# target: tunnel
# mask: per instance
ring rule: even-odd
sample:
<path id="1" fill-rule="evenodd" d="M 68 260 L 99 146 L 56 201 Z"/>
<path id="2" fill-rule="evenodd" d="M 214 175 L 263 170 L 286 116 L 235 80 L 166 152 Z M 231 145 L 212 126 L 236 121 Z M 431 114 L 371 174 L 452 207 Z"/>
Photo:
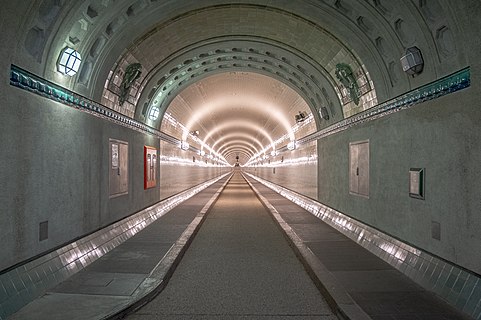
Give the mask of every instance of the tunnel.
<path id="1" fill-rule="evenodd" d="M 293 319 L 481 319 L 481 141 L 479 97 L 481 2 L 474 0 L 453 1 L 443 0 L 298 0 L 292 1 L 228 0 L 35 0 L 2 2 L 1 39 L 0 196 L 0 319 Z"/>

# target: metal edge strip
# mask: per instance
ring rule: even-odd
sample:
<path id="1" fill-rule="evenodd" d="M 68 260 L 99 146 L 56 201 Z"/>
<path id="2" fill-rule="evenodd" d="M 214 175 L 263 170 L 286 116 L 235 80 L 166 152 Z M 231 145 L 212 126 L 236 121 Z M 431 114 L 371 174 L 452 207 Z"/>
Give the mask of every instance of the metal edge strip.
<path id="1" fill-rule="evenodd" d="M 479 309 L 470 310 L 465 308 L 470 304 L 481 305 L 481 300 L 476 292 L 481 289 L 481 276 L 475 273 L 423 250 L 401 241 L 377 229 L 363 223 L 317 201 L 249 173 L 244 173 L 248 176 L 276 192 L 309 212 L 394 267 L 412 280 L 429 291 L 433 292 L 458 309 L 475 317 Z M 457 291 L 453 288 L 460 286 L 464 288 L 469 281 L 474 283 L 473 288 L 467 291 L 463 290 Z M 452 284 L 448 285 L 448 278 L 455 278 Z"/>

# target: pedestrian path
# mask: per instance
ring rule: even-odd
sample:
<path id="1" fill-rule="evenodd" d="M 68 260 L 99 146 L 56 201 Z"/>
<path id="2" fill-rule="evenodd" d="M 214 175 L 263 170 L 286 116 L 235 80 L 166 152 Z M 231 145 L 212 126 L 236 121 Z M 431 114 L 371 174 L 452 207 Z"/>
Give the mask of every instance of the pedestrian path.
<path id="1" fill-rule="evenodd" d="M 309 277 L 303 266 L 273 220 L 238 171 L 221 194 L 183 258 L 165 289 L 154 300 L 125 319 L 136 320 L 159 319 L 318 319 L 325 320 L 336 319 L 325 300 Z"/>
<path id="2" fill-rule="evenodd" d="M 125 318 L 129 320 L 172 319 L 332 319 L 417 320 L 437 320 L 470 319 L 433 294 L 423 289 L 386 263 L 306 211 L 253 179 L 245 178 L 237 169 L 233 175 L 222 179 L 176 207 L 131 238 L 16 313 L 9 319 L 59 319 L 80 320 Z"/>
<path id="3" fill-rule="evenodd" d="M 197 194 L 180 204 L 135 235 L 82 270 L 58 285 L 11 316 L 8 320 L 87 320 L 117 318 L 129 309 L 145 302 L 163 288 L 202 222 L 206 213 L 220 193 L 230 176 L 221 179 Z"/>
<path id="4" fill-rule="evenodd" d="M 307 245 L 307 252 L 311 253 L 317 261 L 305 261 L 308 267 L 319 273 L 327 290 L 327 296 L 337 294 L 341 291 L 345 291 L 352 300 L 370 317 L 375 320 L 442 320 L 471 319 L 434 294 L 425 290 L 400 272 L 382 260 L 305 210 L 253 179 L 246 177 L 251 184 L 275 210 L 278 214 L 280 223 L 285 222 L 289 229 L 294 230 L 294 237 L 299 241 L 292 244 L 300 248 Z"/>

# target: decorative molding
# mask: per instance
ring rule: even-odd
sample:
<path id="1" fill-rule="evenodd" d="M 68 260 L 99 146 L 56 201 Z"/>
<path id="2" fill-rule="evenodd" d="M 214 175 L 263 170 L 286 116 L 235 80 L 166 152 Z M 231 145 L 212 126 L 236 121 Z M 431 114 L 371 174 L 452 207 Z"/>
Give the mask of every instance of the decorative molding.
<path id="1" fill-rule="evenodd" d="M 340 121 L 332 125 L 298 140 L 298 144 L 303 144 L 326 137 L 345 130 L 357 125 L 383 117 L 395 112 L 407 109 L 427 101 L 433 100 L 438 98 L 458 91 L 466 88 L 470 86 L 470 68 L 468 67 L 455 73 L 432 82 L 421 87 L 410 91 L 402 95 L 387 101 L 348 118 Z"/>
<path id="2" fill-rule="evenodd" d="M 120 86 L 119 105 L 121 106 L 127 100 L 130 89 L 132 85 L 140 76 L 142 72 L 142 65 L 139 63 L 134 63 L 127 66 L 122 82 Z"/>
<path id="3" fill-rule="evenodd" d="M 88 113 L 95 116 L 118 124 L 125 127 L 147 134 L 153 135 L 165 141 L 175 145 L 179 144 L 180 140 L 153 128 L 132 118 L 125 116 L 94 101 L 33 74 L 14 65 L 11 65 L 10 78 L 10 84 L 14 86 L 31 92 L 52 100 Z"/>
<path id="4" fill-rule="evenodd" d="M 176 146 L 180 146 L 182 141 L 176 138 L 125 115 L 124 115 L 101 104 L 78 94 L 31 73 L 14 65 L 11 65 L 10 80 L 11 85 L 31 92 L 52 100 L 88 113 L 92 115 L 142 133 L 155 136 L 161 140 Z M 189 146 L 188 150 L 192 151 L 200 155 L 202 151 L 193 146 Z M 217 161 L 216 165 L 221 164 L 225 166 L 229 164 L 223 160 Z M 195 140 L 197 137 L 190 136 Z"/>
<path id="5" fill-rule="evenodd" d="M 429 101 L 466 88 L 470 86 L 470 68 L 468 67 L 459 71 L 401 95 L 332 125 L 302 138 L 297 141 L 298 145 L 305 144 L 348 129 L 354 126 L 386 116 L 392 113 L 407 109 L 424 102 Z M 137 131 L 156 136 L 162 140 L 175 145 L 180 145 L 181 141 L 134 119 L 121 114 L 100 104 L 33 74 L 12 64 L 10 75 L 10 84 L 72 107 Z M 279 152 L 287 151 L 287 146 L 278 149 Z M 195 148 L 190 147 L 191 151 L 201 152 Z"/>
<path id="6" fill-rule="evenodd" d="M 361 94 L 356 78 L 354 76 L 352 69 L 348 64 L 344 63 L 337 63 L 335 73 L 337 79 L 339 80 L 342 85 L 348 92 L 350 98 L 354 103 L 355 105 L 359 105 L 360 98 Z"/>

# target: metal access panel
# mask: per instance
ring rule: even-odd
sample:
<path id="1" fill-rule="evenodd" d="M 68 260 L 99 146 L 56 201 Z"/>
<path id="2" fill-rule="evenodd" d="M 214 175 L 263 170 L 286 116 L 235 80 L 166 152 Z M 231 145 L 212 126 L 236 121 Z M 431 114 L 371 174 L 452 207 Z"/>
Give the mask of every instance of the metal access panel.
<path id="1" fill-rule="evenodd" d="M 409 196 L 413 198 L 421 199 L 425 200 L 425 169 L 423 168 L 410 168 L 409 173 L 409 179 L 410 183 L 409 188 Z"/>
<path id="2" fill-rule="evenodd" d="M 149 146 L 144 146 L 144 189 L 152 188 L 156 186 L 157 168 L 157 149 Z M 195 163 L 195 157 L 194 160 Z"/>
<path id="3" fill-rule="evenodd" d="M 126 194 L 128 194 L 128 142 L 113 139 L 109 139 L 109 148 L 110 152 L 109 163 L 109 181 L 110 197 L 114 197 Z"/>
<path id="4" fill-rule="evenodd" d="M 349 144 L 350 164 L 350 193 L 353 194 L 362 196 L 369 197 L 369 140 L 365 141 L 353 142 Z"/>

